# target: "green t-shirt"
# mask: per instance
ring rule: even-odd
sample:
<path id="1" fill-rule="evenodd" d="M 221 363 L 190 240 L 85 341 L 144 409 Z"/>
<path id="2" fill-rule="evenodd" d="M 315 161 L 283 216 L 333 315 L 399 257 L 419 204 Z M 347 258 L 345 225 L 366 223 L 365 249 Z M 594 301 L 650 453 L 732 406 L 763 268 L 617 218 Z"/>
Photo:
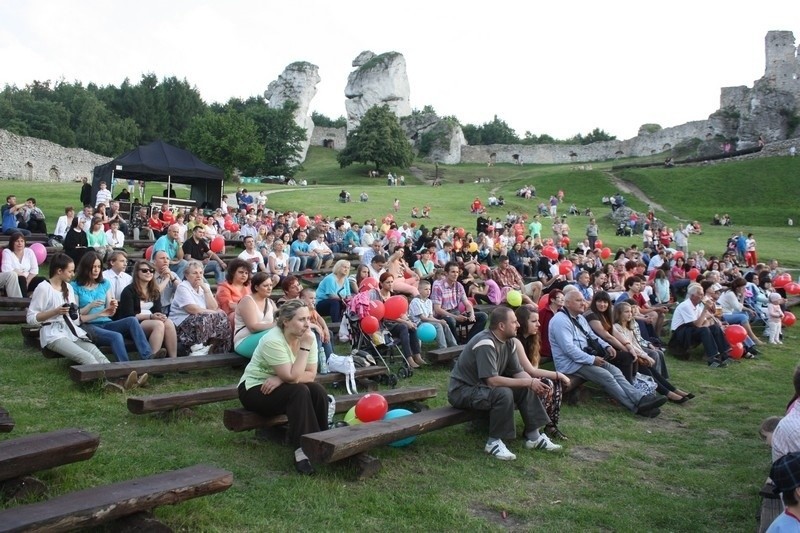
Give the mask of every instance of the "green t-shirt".
<path id="1" fill-rule="evenodd" d="M 245 370 L 239 384 L 244 382 L 247 390 L 264 383 L 268 378 L 276 375 L 274 367 L 283 364 L 293 364 L 296 359 L 289 346 L 280 328 L 275 327 L 262 337 L 257 346 L 250 361 Z M 318 347 L 315 339 L 309 346 L 310 351 L 307 360 L 307 364 L 318 364 Z"/>

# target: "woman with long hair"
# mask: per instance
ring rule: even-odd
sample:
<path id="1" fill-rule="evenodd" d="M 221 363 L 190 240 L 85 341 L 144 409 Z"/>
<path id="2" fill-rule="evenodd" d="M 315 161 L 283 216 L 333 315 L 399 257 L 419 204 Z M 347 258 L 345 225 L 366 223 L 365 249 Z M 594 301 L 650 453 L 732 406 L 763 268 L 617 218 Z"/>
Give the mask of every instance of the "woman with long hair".
<path id="1" fill-rule="evenodd" d="M 540 356 L 539 313 L 533 305 L 527 304 L 519 307 L 515 312 L 519 326 L 515 343 L 517 357 L 524 371 L 532 377 L 540 379 L 549 389 L 546 393 L 539 395 L 551 421 L 545 428 L 548 436 L 564 440 L 568 440 L 558 427 L 562 397 L 562 389 L 570 385 L 570 378 L 558 372 L 539 369 Z"/>
<path id="2" fill-rule="evenodd" d="M 684 403 L 695 396 L 673 386 L 658 370 L 656 361 L 647 353 L 639 343 L 634 331 L 635 323 L 633 316 L 632 306 L 626 302 L 621 302 L 615 306 L 613 332 L 614 336 L 637 360 L 639 372 L 652 377 L 656 384 L 658 393 L 667 396 L 668 400 L 674 403 Z"/>
<path id="3" fill-rule="evenodd" d="M 155 268 L 151 262 L 146 260 L 138 260 L 134 266 L 134 275 L 132 283 L 123 289 L 115 319 L 130 317 L 135 317 L 139 322 L 150 343 L 151 350 L 155 353 L 163 347 L 166 351 L 168 357 L 173 358 L 177 357 L 177 335 L 174 323 L 162 311 L 160 291 L 155 281 Z"/>
<path id="4" fill-rule="evenodd" d="M 261 338 L 272 328 L 276 325 L 277 307 L 271 298 L 273 285 L 271 276 L 263 272 L 257 272 L 251 280 L 251 293 L 243 297 L 239 302 L 234 312 L 234 325 L 233 336 L 234 351 L 244 357 L 251 358 Z"/>
<path id="5" fill-rule="evenodd" d="M 39 284 L 46 280 L 43 276 L 39 276 L 39 266 L 38 261 L 34 253 L 30 248 L 26 248 L 25 236 L 20 232 L 14 232 L 10 235 L 8 247 L 2 250 L 2 272 L 12 272 L 17 275 L 19 287 L 22 295 L 27 296 L 34 291 Z"/>
<path id="6" fill-rule="evenodd" d="M 138 320 L 132 316 L 113 321 L 119 303 L 114 297 L 110 282 L 103 277 L 100 256 L 95 252 L 91 251 L 86 253 L 77 266 L 75 278 L 71 283 L 77 299 L 81 324 L 97 344 L 110 346 L 118 361 L 129 361 L 124 337 L 130 338 L 134 343 L 141 359 L 160 358 L 166 356 L 166 350 L 162 349 L 154 353 Z"/>
<path id="7" fill-rule="evenodd" d="M 637 367 L 635 358 L 613 334 L 614 319 L 613 314 L 613 306 L 610 295 L 604 291 L 594 292 L 589 308 L 584 314 L 587 321 L 594 333 L 613 347 L 616 351 L 616 356 L 608 362 L 618 368 L 629 382 L 633 383 Z"/>

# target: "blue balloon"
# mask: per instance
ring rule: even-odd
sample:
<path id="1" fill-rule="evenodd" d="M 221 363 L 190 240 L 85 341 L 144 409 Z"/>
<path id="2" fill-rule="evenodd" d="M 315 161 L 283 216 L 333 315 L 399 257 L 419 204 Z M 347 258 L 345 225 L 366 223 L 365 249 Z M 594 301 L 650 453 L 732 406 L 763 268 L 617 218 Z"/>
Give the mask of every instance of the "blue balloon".
<path id="1" fill-rule="evenodd" d="M 435 340 L 437 336 L 436 328 L 433 324 L 426 322 L 419 324 L 417 331 L 417 335 L 418 339 L 422 342 L 431 342 Z"/>
<path id="2" fill-rule="evenodd" d="M 412 414 L 412 412 L 406 409 L 397 408 L 399 409 L 393 409 L 387 412 L 388 413 L 384 416 L 384 420 L 389 420 L 402 417 L 407 416 Z M 416 436 L 412 436 L 390 443 L 389 442 L 389 446 L 399 448 L 407 446 L 414 442 L 416 440 Z"/>

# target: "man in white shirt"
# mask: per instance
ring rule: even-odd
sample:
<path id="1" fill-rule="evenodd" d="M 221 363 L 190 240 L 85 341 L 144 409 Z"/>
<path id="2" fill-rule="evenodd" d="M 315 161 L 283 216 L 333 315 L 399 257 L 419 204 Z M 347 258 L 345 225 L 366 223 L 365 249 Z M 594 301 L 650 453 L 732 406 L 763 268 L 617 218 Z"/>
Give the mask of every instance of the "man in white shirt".
<path id="1" fill-rule="evenodd" d="M 325 241 L 325 235 L 320 231 L 315 239 L 309 243 L 309 252 L 319 258 L 320 267 L 321 269 L 330 268 L 333 262 L 334 257 L 332 251 Z"/>
<path id="2" fill-rule="evenodd" d="M 710 368 L 715 368 L 727 366 L 730 360 L 729 353 L 731 348 L 725 337 L 721 328 L 717 323 L 711 307 L 704 305 L 704 291 L 702 286 L 696 282 L 688 286 L 686 299 L 677 306 L 674 312 L 671 324 L 672 335 L 669 341 L 669 348 L 676 353 L 685 352 L 698 343 L 703 343 L 706 359 Z"/>
<path id="3" fill-rule="evenodd" d="M 120 250 L 112 252 L 108 260 L 109 268 L 103 272 L 103 278 L 109 281 L 111 285 L 111 289 L 116 300 L 119 301 L 123 290 L 126 286 L 132 283 L 132 276 L 124 271 L 127 267 L 128 259 L 126 253 Z"/>

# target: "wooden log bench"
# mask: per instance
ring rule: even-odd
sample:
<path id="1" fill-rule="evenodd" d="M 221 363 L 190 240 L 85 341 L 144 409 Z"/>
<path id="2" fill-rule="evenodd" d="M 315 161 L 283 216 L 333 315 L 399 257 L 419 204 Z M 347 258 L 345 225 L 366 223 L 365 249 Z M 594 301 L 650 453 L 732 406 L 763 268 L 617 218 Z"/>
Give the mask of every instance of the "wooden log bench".
<path id="1" fill-rule="evenodd" d="M 223 423 L 228 430 L 238 432 L 255 429 L 261 429 L 286 424 L 289 420 L 283 415 L 267 417 L 243 408 L 226 409 L 223 414 Z M 425 400 L 435 397 L 437 392 L 435 387 L 416 387 L 410 388 L 389 390 L 380 392 L 390 405 L 395 405 Z M 364 394 L 336 396 L 335 409 L 337 413 L 344 413 L 353 407 Z"/>
<path id="2" fill-rule="evenodd" d="M 237 384 L 224 386 L 137 397 L 128 397 L 127 402 L 128 410 L 134 414 L 144 414 L 177 409 L 210 403 L 238 399 Z M 385 375 L 389 371 L 384 367 L 373 366 L 356 370 L 356 380 Z M 322 384 L 329 384 L 345 380 L 344 375 L 339 373 L 330 373 L 326 374 L 318 374 L 315 381 Z"/>
<path id="3" fill-rule="evenodd" d="M 408 437 L 420 435 L 428 432 L 481 418 L 482 414 L 476 411 L 462 410 L 447 406 L 393 419 L 331 429 L 304 435 L 301 439 L 301 446 L 313 464 L 326 464 L 336 462 L 357 456 L 360 477 L 371 475 L 380 470 L 380 462 L 375 458 L 366 456 L 366 452 L 378 446 L 385 445 Z"/>
<path id="4" fill-rule="evenodd" d="M 9 309 L 13 310 L 20 309 L 26 310 L 30 306 L 31 298 L 23 298 L 3 296 L 0 299 L 0 309 Z"/>
<path id="5" fill-rule="evenodd" d="M 440 363 L 451 361 L 459 356 L 465 345 L 458 345 L 456 346 L 443 348 L 439 348 L 427 351 L 425 357 L 429 362 Z"/>
<path id="6" fill-rule="evenodd" d="M 27 322 L 27 311 L 24 309 L 0 309 L 0 324 L 5 324 L 9 325 L 16 324 L 23 324 Z"/>
<path id="7" fill-rule="evenodd" d="M 99 445 L 99 436 L 81 429 L 70 428 L 55 431 L 24 436 L 0 442 L 0 482 L 43 470 L 91 458 Z"/>
<path id="8" fill-rule="evenodd" d="M 45 358 L 52 359 L 63 358 L 62 354 L 53 351 L 47 348 L 42 348 L 39 341 L 40 335 L 40 326 L 23 325 L 21 328 L 21 334 L 23 337 L 23 343 L 27 346 L 33 347 L 41 350 L 42 354 Z M 133 340 L 127 338 L 123 339 L 128 353 L 136 353 L 137 348 Z M 106 355 L 113 355 L 113 351 L 110 345 L 97 345 L 98 349 Z"/>
<path id="9" fill-rule="evenodd" d="M 152 360 L 143 360 L 98 364 L 74 365 L 69 368 L 70 378 L 77 383 L 84 383 L 97 380 L 115 378 L 127 376 L 132 370 L 140 374 L 145 373 L 166 373 L 199 370 L 229 366 L 233 368 L 240 368 L 246 365 L 250 360 L 233 353 L 200 356 L 192 356 Z"/>
<path id="10" fill-rule="evenodd" d="M 227 470 L 205 465 L 198 465 L 186 468 L 74 492 L 42 502 L 11 508 L 0 512 L 0 532 L 35 531 L 66 531 L 94 526 L 153 509 L 159 506 L 175 504 L 186 500 L 227 490 L 233 484 L 233 474 Z M 162 526 L 157 530 L 164 530 L 166 526 Z"/>
<path id="11" fill-rule="evenodd" d="M 15 422 L 6 409 L 0 407 L 0 432 L 11 432 L 15 426 Z"/>

